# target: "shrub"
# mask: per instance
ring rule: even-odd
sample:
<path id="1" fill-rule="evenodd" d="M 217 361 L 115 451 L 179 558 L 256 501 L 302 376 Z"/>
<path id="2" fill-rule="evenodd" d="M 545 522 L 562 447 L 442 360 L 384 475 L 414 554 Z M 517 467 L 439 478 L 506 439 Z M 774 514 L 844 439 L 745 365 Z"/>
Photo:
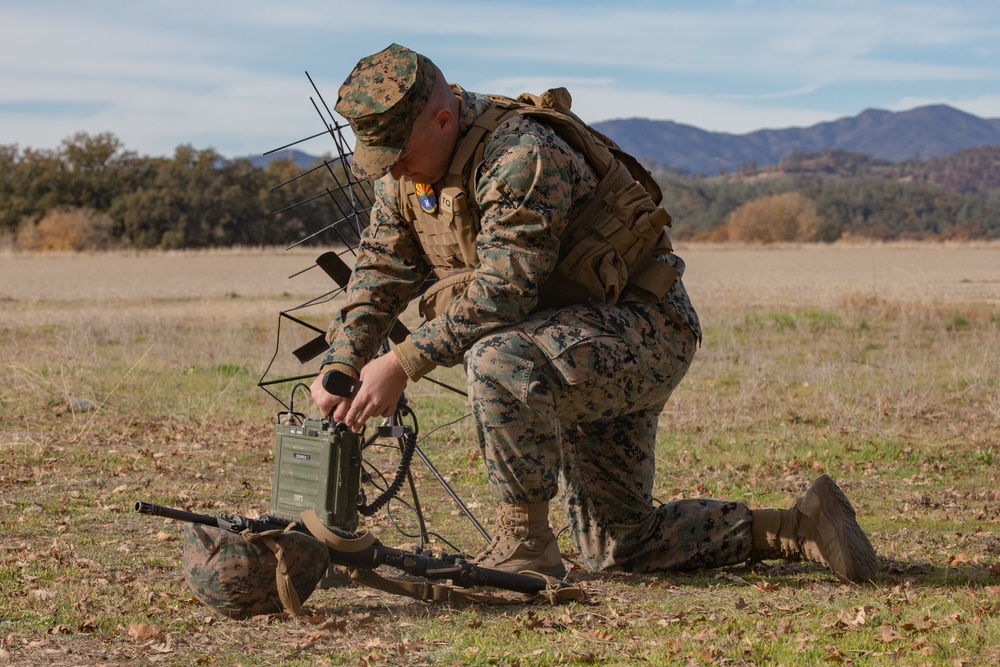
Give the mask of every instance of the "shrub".
<path id="1" fill-rule="evenodd" d="M 787 242 L 808 242 L 818 240 L 824 222 L 817 212 L 816 205 L 812 200 L 798 192 L 787 192 L 744 203 L 731 213 L 727 226 L 729 239 L 735 241 L 762 243 Z"/>
<path id="2" fill-rule="evenodd" d="M 16 247 L 21 250 L 59 251 L 105 250 L 113 246 L 113 220 L 106 214 L 96 212 L 88 208 L 60 208 L 51 210 L 38 222 L 26 221 L 19 228 L 16 240 Z"/>

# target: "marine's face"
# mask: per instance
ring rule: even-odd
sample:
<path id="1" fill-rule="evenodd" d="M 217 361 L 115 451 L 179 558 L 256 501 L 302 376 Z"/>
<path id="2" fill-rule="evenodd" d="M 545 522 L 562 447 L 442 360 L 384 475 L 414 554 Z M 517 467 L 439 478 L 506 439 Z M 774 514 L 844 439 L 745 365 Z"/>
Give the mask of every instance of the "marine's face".
<path id="1" fill-rule="evenodd" d="M 447 172 L 457 139 L 457 125 L 450 111 L 443 110 L 427 118 L 423 117 L 418 119 L 401 156 L 389 172 L 396 181 L 405 175 L 414 182 L 432 184 L 443 178 Z"/>

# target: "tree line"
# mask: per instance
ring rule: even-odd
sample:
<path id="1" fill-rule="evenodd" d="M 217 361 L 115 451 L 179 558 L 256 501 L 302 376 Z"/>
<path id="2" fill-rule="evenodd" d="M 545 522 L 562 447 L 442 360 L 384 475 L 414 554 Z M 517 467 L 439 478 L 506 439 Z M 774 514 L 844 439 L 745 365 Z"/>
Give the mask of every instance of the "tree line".
<path id="1" fill-rule="evenodd" d="M 289 160 L 275 160 L 263 169 L 246 160 L 226 160 L 213 150 L 198 150 L 189 145 L 179 146 L 172 157 L 145 157 L 128 150 L 110 133 L 92 135 L 81 133 L 68 138 L 55 150 L 22 150 L 15 146 L 0 146 L 0 244 L 26 250 L 73 250 L 119 248 L 151 249 L 203 248 L 242 245 L 287 245 L 313 235 L 351 209 L 350 203 L 336 200 L 335 178 L 345 183 L 343 171 L 337 164 L 305 171 Z M 653 170 L 664 191 L 664 204 L 675 220 L 673 236 L 689 240 L 769 242 L 782 241 L 830 242 L 847 237 L 887 240 L 1000 239 L 1000 147 L 965 150 L 952 156 L 894 164 L 843 151 L 790 155 L 778 165 L 758 169 L 749 164 L 738 172 L 713 177 L 693 176 L 659 167 Z M 319 235 L 316 242 L 333 243 L 329 235 Z"/>
<path id="2" fill-rule="evenodd" d="M 70 250 L 124 248 L 147 249 L 207 248 L 246 245 L 288 245 L 313 234 L 333 222 L 335 206 L 350 207 L 345 201 L 333 202 L 335 177 L 346 183 L 342 168 L 334 164 L 306 172 L 287 158 L 272 161 L 266 168 L 256 167 L 247 159 L 227 160 L 213 150 L 198 150 L 189 145 L 179 146 L 172 157 L 146 157 L 126 150 L 119 139 L 111 133 L 95 135 L 80 133 L 63 141 L 58 150 L 20 150 L 15 146 L 0 146 L 0 235 L 6 245 L 28 250 Z"/>
<path id="3" fill-rule="evenodd" d="M 708 178 L 659 168 L 655 173 L 664 190 L 664 201 L 676 220 L 675 237 L 696 240 L 782 241 L 829 242 L 848 237 L 878 240 L 967 240 L 1000 238 L 1000 146 L 964 150 L 950 156 L 893 163 L 864 155 L 837 150 L 806 154 L 792 153 L 777 165 L 759 168 L 749 164 L 739 172 Z"/>

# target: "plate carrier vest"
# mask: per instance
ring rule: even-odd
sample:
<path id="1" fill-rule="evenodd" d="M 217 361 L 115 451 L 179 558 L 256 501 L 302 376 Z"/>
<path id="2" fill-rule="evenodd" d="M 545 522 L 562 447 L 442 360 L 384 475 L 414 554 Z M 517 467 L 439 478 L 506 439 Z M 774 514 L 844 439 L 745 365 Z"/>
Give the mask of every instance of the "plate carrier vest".
<path id="1" fill-rule="evenodd" d="M 678 276 L 675 268 L 654 258 L 673 251 L 665 229 L 671 225 L 671 217 L 659 204 L 663 194 L 649 172 L 611 140 L 590 127 L 570 111 L 571 97 L 566 88 L 555 88 L 538 96 L 523 94 L 516 99 L 491 95 L 494 104 L 483 112 L 457 146 L 448 171 L 437 194 L 438 206 L 433 214 L 420 208 L 414 183 L 404 176 L 398 183 L 398 208 L 404 220 L 411 224 L 437 281 L 420 297 L 420 313 L 429 320 L 467 287 L 479 262 L 475 241 L 480 228 L 478 211 L 470 195 L 475 193 L 475 180 L 488 137 L 505 121 L 524 114 L 543 122 L 585 158 L 599 179 L 593 198 L 566 227 L 560 238 L 560 256 L 553 274 L 540 286 L 537 310 L 596 300 L 612 305 L 622 298 L 660 301 Z"/>

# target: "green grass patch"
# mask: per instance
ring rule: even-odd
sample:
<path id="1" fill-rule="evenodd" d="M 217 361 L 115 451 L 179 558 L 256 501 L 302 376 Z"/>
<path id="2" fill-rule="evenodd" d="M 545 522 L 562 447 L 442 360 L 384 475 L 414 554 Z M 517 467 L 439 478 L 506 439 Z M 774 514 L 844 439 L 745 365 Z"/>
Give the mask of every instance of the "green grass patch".
<path id="1" fill-rule="evenodd" d="M 756 309 L 710 319 L 694 365 L 661 416 L 653 494 L 660 501 L 696 497 L 739 500 L 753 507 L 789 507 L 820 472 L 840 481 L 880 557 L 880 579 L 870 586 L 844 586 L 815 564 L 771 561 L 690 573 L 570 573 L 587 594 L 586 601 L 558 607 L 425 604 L 358 587 L 319 590 L 308 599 L 306 616 L 275 615 L 239 621 L 222 618 L 194 599 L 182 581 L 180 525 L 130 511 L 136 499 L 207 513 L 267 511 L 273 470 L 274 416 L 281 407 L 255 385 L 272 351 L 272 318 L 218 319 L 217 309 L 230 301 L 249 309 L 252 300 L 233 296 L 206 303 L 161 304 L 177 316 L 151 315 L 137 302 L 73 329 L 52 321 L 6 328 L 0 340 L 0 455 L 0 656 L 11 664 L 320 665 L 747 665 L 752 664 L 983 665 L 1000 663 L 1000 533 L 997 454 L 999 357 L 995 352 L 997 313 L 979 308 L 899 307 L 876 300 L 838 309 Z M 465 398 L 423 381 L 406 392 L 420 419 L 420 446 L 490 531 L 493 506 Z M 429 526 L 465 551 L 476 552 L 485 543 L 419 460 L 412 472 Z M 412 531 L 413 520 L 399 502 L 366 523 L 388 545 L 412 543 L 392 522 Z M 464 374 L 459 368 L 435 371 L 434 377 L 464 390 Z M 572 561 L 577 547 L 564 532 L 559 545 Z M 567 520 L 556 502 L 550 518 L 557 531 Z M 92 410 L 73 411 L 71 401 L 83 397 L 92 400 Z M 392 472 L 395 453 L 384 451 L 379 465 Z"/>

